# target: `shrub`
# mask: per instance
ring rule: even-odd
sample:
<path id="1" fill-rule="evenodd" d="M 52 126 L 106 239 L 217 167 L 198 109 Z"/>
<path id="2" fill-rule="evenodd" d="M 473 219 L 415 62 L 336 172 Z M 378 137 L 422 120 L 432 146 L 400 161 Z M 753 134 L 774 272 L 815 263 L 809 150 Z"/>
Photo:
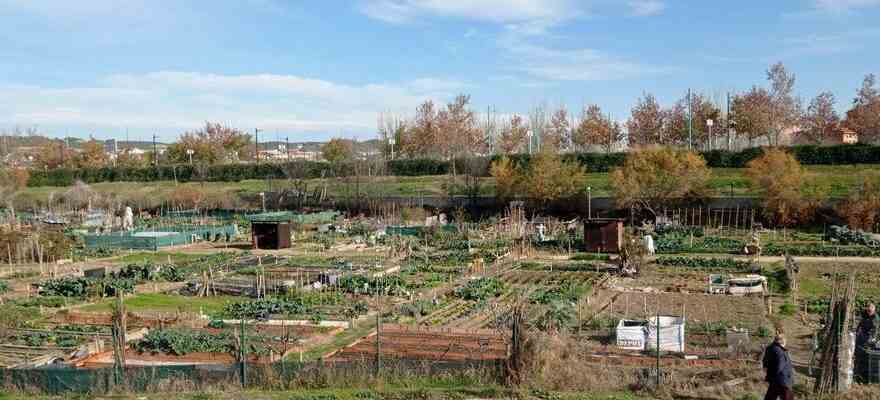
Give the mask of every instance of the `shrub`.
<path id="1" fill-rule="evenodd" d="M 504 292 L 504 283 L 494 278 L 480 278 L 478 279 L 470 280 L 467 284 L 456 289 L 454 293 L 457 297 L 467 300 L 481 301 L 493 297 L 498 297 Z"/>
<path id="2" fill-rule="evenodd" d="M 797 306 L 794 304 L 789 303 L 785 303 L 780 306 L 779 314 L 786 316 L 790 316 L 794 315 L 797 311 Z"/>

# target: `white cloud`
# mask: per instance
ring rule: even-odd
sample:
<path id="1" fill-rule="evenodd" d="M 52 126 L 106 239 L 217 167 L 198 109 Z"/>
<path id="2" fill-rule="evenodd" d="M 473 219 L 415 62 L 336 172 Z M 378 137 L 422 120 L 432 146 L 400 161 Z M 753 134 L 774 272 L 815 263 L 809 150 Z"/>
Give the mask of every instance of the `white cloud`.
<path id="1" fill-rule="evenodd" d="M 603 6 L 610 12 L 619 13 L 628 7 L 632 14 L 643 16 L 661 13 L 666 8 L 662 0 L 633 0 L 627 3 L 615 4 L 592 0 L 364 0 L 360 6 L 361 11 L 372 18 L 391 23 L 406 23 L 429 18 L 460 18 L 481 21 L 501 25 L 503 29 L 496 39 L 502 56 L 510 60 L 508 72 L 515 71 L 521 74 L 519 81 L 530 82 L 530 87 L 544 86 L 554 81 L 599 81 L 629 78 L 662 72 L 662 69 L 639 64 L 590 48 L 559 49 L 547 44 L 552 39 L 557 39 L 561 42 L 571 42 L 573 38 L 557 37 L 552 32 L 555 28 L 580 18 L 588 17 L 590 9 L 597 6 Z"/>
<path id="2" fill-rule="evenodd" d="M 538 45 L 521 42 L 503 44 L 513 58 L 520 63 L 513 68 L 536 78 L 558 81 L 603 81 L 632 78 L 665 73 L 668 69 L 644 65 L 613 56 L 597 50 L 587 48 L 565 49 L 553 49 Z"/>
<path id="3" fill-rule="evenodd" d="M 371 18 L 392 23 L 403 23 L 410 22 L 424 16 L 438 16 L 488 21 L 500 23 L 519 22 L 533 20 L 556 20 L 570 18 L 578 14 L 580 8 L 576 0 L 363 0 L 359 7 L 362 12 Z"/>
<path id="4" fill-rule="evenodd" d="M 666 8 L 665 2 L 658 0 L 633 0 L 628 3 L 633 15 L 638 16 L 649 16 L 661 14 Z"/>
<path id="5" fill-rule="evenodd" d="M 353 85 L 289 75 L 262 74 L 258 75 L 226 75 L 171 71 L 110 76 L 88 87 L 60 88 L 18 85 L 0 86 L 0 120 L 15 125 L 37 125 L 49 129 L 73 128 L 97 133 L 98 138 L 131 127 L 133 132 L 159 130 L 167 140 L 186 130 L 198 127 L 205 121 L 219 121 L 244 129 L 258 127 L 269 132 L 308 133 L 322 137 L 340 133 L 357 134 L 362 138 L 373 135 L 378 111 L 408 112 L 425 99 L 444 101 L 469 85 L 449 79 L 426 78 L 400 83 L 372 83 Z"/>

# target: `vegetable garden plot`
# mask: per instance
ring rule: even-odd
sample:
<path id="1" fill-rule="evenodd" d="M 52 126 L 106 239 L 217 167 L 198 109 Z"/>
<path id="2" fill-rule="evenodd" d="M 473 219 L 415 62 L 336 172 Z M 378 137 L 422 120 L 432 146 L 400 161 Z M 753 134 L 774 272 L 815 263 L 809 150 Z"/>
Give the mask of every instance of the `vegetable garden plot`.
<path id="1" fill-rule="evenodd" d="M 495 278 L 497 283 L 490 285 L 479 285 L 477 280 L 472 280 L 466 285 L 456 289 L 457 296 L 452 296 L 450 301 L 426 317 L 419 319 L 420 324 L 434 326 L 446 326 L 465 329 L 481 329 L 494 327 L 503 319 L 511 305 L 518 301 L 527 301 L 533 303 L 529 310 L 527 317 L 529 321 L 537 321 L 545 313 L 546 308 L 558 302 L 569 304 L 575 304 L 590 291 L 593 283 L 600 279 L 602 275 L 588 272 L 560 272 L 521 270 L 509 270 Z"/>
<path id="2" fill-rule="evenodd" d="M 745 327 L 755 331 L 761 327 L 771 326 L 765 315 L 766 307 L 760 297 L 747 297 L 721 296 L 701 294 L 658 293 L 617 292 L 609 303 L 594 305 L 592 318 L 613 319 L 644 319 L 654 316 L 658 313 L 658 305 L 660 315 L 681 315 L 686 317 L 690 328 L 696 328 L 702 325 L 723 323 L 730 326 Z M 600 292 L 614 292 L 599 289 Z"/>
<path id="3" fill-rule="evenodd" d="M 466 361 L 483 361 L 504 359 L 508 357 L 508 348 L 507 339 L 498 332 L 490 330 L 458 330 L 400 326 L 396 325 L 382 325 L 379 334 L 373 333 L 357 342 L 336 352 L 326 355 L 325 359 L 337 361 L 351 361 L 376 360 L 377 336 L 379 343 L 379 350 L 383 358 L 391 358 L 419 360 Z"/>

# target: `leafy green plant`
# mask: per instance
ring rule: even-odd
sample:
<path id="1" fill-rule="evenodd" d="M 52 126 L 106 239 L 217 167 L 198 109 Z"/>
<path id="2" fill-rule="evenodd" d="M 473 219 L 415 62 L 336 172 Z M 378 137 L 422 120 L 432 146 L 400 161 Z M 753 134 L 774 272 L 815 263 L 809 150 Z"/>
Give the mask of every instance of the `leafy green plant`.
<path id="1" fill-rule="evenodd" d="M 576 303 L 579 299 L 585 295 L 590 287 L 583 285 L 579 285 L 575 283 L 566 281 L 558 285 L 545 289 L 538 290 L 531 294 L 529 299 L 531 303 L 545 305 L 559 302 L 568 303 Z"/>
<path id="2" fill-rule="evenodd" d="M 880 241 L 876 240 L 872 235 L 858 230 L 852 230 L 845 226 L 831 226 L 826 234 L 826 240 L 827 240 L 839 243 L 843 245 L 860 245 L 875 248 L 880 248 Z"/>
<path id="3" fill-rule="evenodd" d="M 797 311 L 797 305 L 789 303 L 785 303 L 780 306 L 780 307 L 779 311 L 780 315 L 786 316 L 790 316 L 794 315 Z"/>
<path id="4" fill-rule="evenodd" d="M 468 281 L 463 287 L 458 288 L 454 291 L 454 295 L 465 300 L 473 300 L 478 301 L 485 300 L 492 297 L 498 297 L 504 292 L 504 286 L 503 282 L 495 278 L 479 278 Z"/>
<path id="5" fill-rule="evenodd" d="M 338 279 L 337 286 L 340 290 L 347 293 L 364 294 L 377 294 L 389 296 L 401 295 L 405 294 L 406 283 L 400 276 L 392 275 L 377 277 L 368 277 L 361 275 L 349 275 Z"/>
<path id="6" fill-rule="evenodd" d="M 673 256 L 671 257 L 661 257 L 656 260 L 657 265 L 682 267 L 700 269 L 726 269 L 740 271 L 753 271 L 760 268 L 748 261 L 742 261 L 729 258 L 710 258 L 688 257 L 681 256 L 679 257 Z"/>
<path id="7" fill-rule="evenodd" d="M 48 280 L 41 283 L 39 290 L 40 296 L 84 297 L 87 295 L 90 287 L 94 284 L 92 279 L 81 277 L 67 277 Z"/>
<path id="8" fill-rule="evenodd" d="M 844 257 L 880 257 L 880 248 L 872 248 L 864 246 L 846 246 L 824 245 L 819 243 L 790 245 L 782 245 L 774 243 L 770 243 L 762 248 L 762 254 L 770 256 L 781 256 L 787 254 L 793 256 L 810 256 L 833 257 L 837 256 Z"/>
<path id="9" fill-rule="evenodd" d="M 189 353 L 200 352 L 228 353 L 234 350 L 231 334 L 225 332 L 218 334 L 179 329 L 152 329 L 144 337 L 133 344 L 135 350 L 142 353 L 147 352 L 177 355 L 185 355 Z"/>

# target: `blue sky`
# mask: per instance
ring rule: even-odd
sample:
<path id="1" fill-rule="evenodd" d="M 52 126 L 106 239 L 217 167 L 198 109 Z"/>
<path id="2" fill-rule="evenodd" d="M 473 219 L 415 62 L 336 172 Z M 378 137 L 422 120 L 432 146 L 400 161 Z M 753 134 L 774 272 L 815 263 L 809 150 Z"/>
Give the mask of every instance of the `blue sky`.
<path id="1" fill-rule="evenodd" d="M 342 0 L 331 1 L 235 0 L 0 0 L 0 131 L 37 126 L 40 131 L 55 136 L 125 137 L 145 140 L 155 131 L 166 141 L 209 120 L 223 122 L 245 130 L 264 129 L 263 137 L 311 140 L 337 136 L 374 138 L 379 111 L 408 116 L 426 98 L 443 103 L 458 93 L 469 93 L 477 111 L 491 106 L 501 114 L 524 113 L 537 104 L 579 110 L 586 102 L 599 104 L 616 119 L 625 121 L 634 102 L 644 92 L 654 93 L 665 105 L 677 100 L 690 88 L 721 100 L 725 93 L 764 83 L 766 69 L 772 62 L 783 61 L 797 76 L 796 90 L 805 102 L 825 89 L 836 94 L 839 109 L 845 110 L 865 74 L 880 73 L 880 0 L 744 0 L 736 2 L 657 0 Z"/>

